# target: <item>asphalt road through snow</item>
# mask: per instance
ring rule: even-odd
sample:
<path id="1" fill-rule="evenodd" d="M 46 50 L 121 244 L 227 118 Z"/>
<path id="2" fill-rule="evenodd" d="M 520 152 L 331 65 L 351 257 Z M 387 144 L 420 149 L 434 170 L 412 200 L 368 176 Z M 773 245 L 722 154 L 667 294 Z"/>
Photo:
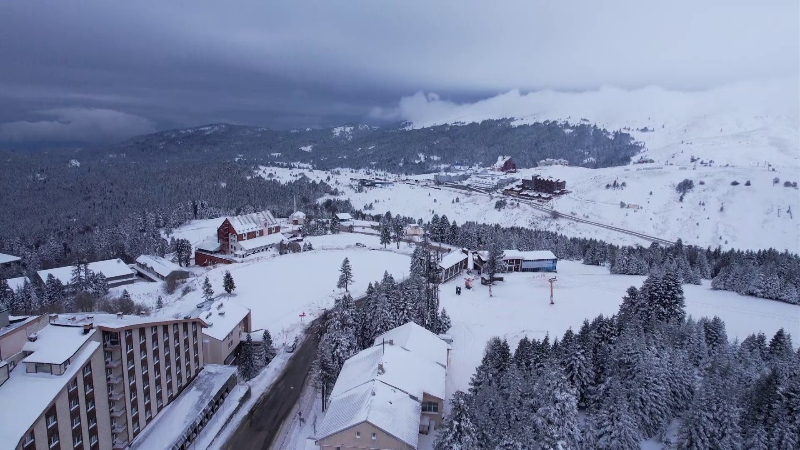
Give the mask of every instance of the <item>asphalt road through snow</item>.
<path id="1" fill-rule="evenodd" d="M 319 322 L 315 320 L 306 332 L 306 338 L 296 350 L 295 354 L 287 363 L 283 371 L 241 424 L 231 438 L 224 445 L 224 449 L 238 450 L 242 449 L 253 450 L 267 450 L 275 439 L 282 425 L 292 410 L 300 395 L 307 376 L 315 359 L 320 337 L 318 331 Z"/>

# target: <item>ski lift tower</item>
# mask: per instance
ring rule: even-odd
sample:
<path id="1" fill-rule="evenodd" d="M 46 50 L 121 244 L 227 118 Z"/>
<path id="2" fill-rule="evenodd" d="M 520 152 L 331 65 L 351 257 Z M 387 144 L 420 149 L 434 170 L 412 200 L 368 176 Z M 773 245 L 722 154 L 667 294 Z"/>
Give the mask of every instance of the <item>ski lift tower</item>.
<path id="1" fill-rule="evenodd" d="M 550 305 L 554 305 L 553 294 L 553 284 L 556 280 L 557 282 L 557 277 L 553 277 L 549 279 L 550 285 Z"/>

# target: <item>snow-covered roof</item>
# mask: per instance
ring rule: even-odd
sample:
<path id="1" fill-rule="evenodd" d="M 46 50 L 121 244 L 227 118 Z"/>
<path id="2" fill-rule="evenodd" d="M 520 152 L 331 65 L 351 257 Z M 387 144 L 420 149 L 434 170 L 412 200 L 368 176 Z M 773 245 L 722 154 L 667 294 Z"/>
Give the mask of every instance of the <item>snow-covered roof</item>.
<path id="1" fill-rule="evenodd" d="M 24 276 L 22 277 L 11 278 L 6 280 L 8 285 L 11 290 L 16 291 L 24 286 L 25 281 L 31 282 L 30 281 L 27 276 Z"/>
<path id="2" fill-rule="evenodd" d="M 7 254 L 0 253 L 0 264 L 10 263 L 11 262 L 20 261 L 21 258 L 19 257 Z"/>
<path id="3" fill-rule="evenodd" d="M 419 401 L 413 399 L 406 393 L 378 381 L 373 381 L 355 388 L 340 396 L 332 398 L 324 419 L 317 434 L 319 440 L 365 422 L 371 424 L 416 449 L 418 441 L 421 406 Z"/>
<path id="4" fill-rule="evenodd" d="M 458 250 L 456 250 L 449 253 L 443 257 L 439 263 L 439 266 L 446 269 L 455 265 L 467 259 L 467 255 L 462 252 Z"/>
<path id="5" fill-rule="evenodd" d="M 337 213 L 336 215 L 339 220 L 342 221 L 352 220 L 352 216 L 348 213 Z"/>
<path id="6" fill-rule="evenodd" d="M 507 161 L 511 159 L 511 157 L 509 156 L 499 156 L 495 164 L 495 167 L 502 167 Z"/>
<path id="7" fill-rule="evenodd" d="M 196 245 L 196 249 L 211 252 L 215 252 L 219 251 L 221 247 L 216 237 L 210 236 L 204 240 Z"/>
<path id="8" fill-rule="evenodd" d="M 205 365 L 202 370 L 187 386 L 174 401 L 167 406 L 144 430 L 131 444 L 131 449 L 173 448 L 174 444 L 178 443 L 191 426 L 203 416 L 216 395 L 236 373 L 236 366 L 211 365 Z"/>
<path id="9" fill-rule="evenodd" d="M 549 250 L 535 251 L 504 250 L 504 260 L 513 259 L 520 259 L 528 261 L 557 259 L 555 255 Z"/>
<path id="10" fill-rule="evenodd" d="M 218 300 L 213 303 L 210 308 L 204 310 L 198 316 L 204 320 L 208 326 L 202 330 L 203 334 L 217 340 L 221 340 L 225 338 L 250 312 L 249 308 L 230 300 Z"/>
<path id="11" fill-rule="evenodd" d="M 444 367 L 447 367 L 447 352 L 449 345 L 435 334 L 413 322 L 409 322 L 405 324 L 388 331 L 378 336 L 374 341 L 374 345 L 378 346 L 385 342 L 392 341 L 394 345 L 405 349 L 416 355 L 437 363 Z"/>
<path id="12" fill-rule="evenodd" d="M 183 268 L 176 264 L 162 257 L 151 255 L 141 255 L 136 259 L 136 263 L 146 266 L 152 271 L 161 276 L 166 277 L 173 272 L 187 272 L 187 269 Z"/>
<path id="13" fill-rule="evenodd" d="M 249 214 L 230 217 L 227 218 L 237 233 L 243 233 L 260 230 L 277 224 L 276 220 L 269 210 Z"/>
<path id="14" fill-rule="evenodd" d="M 255 238 L 238 241 L 239 245 L 246 250 L 252 250 L 272 245 L 276 245 L 285 240 L 284 236 L 280 233 L 275 233 L 266 235 Z"/>
<path id="15" fill-rule="evenodd" d="M 135 275 L 129 266 L 120 259 L 112 259 L 89 263 L 88 267 L 90 271 L 96 274 L 101 273 L 108 279 L 127 276 L 133 277 Z M 57 268 L 45 270 L 41 270 L 37 272 L 40 278 L 44 282 L 47 278 L 50 273 L 63 284 L 67 285 L 71 283 L 73 266 L 66 266 Z"/>
<path id="16" fill-rule="evenodd" d="M 184 320 L 171 317 L 157 316 L 121 315 L 121 317 L 115 314 L 97 313 L 90 313 L 86 314 L 63 314 L 56 316 L 50 316 L 50 323 L 76 325 L 92 324 L 97 327 L 101 327 L 109 329 L 120 329 L 135 326 L 169 323 Z M 200 321 L 202 327 L 207 325 L 200 317 L 190 317 Z"/>
<path id="17" fill-rule="evenodd" d="M 304 219 L 306 216 L 306 214 L 301 211 L 297 211 L 292 214 L 291 214 L 290 218 L 295 219 Z"/>
<path id="18" fill-rule="evenodd" d="M 84 329 L 80 326 L 68 326 L 48 325 L 36 333 L 36 341 L 27 340 L 22 347 L 22 351 L 34 352 L 23 359 L 22 362 L 56 364 L 61 364 L 72 357 L 92 336 L 97 331 L 93 329 L 84 335 Z"/>
<path id="19" fill-rule="evenodd" d="M 24 435 L 60 392 L 76 375 L 99 347 L 100 343 L 92 340 L 77 354 L 71 359 L 71 363 L 63 375 L 50 375 L 38 373 L 26 373 L 26 368 L 24 364 L 20 364 L 11 372 L 10 377 L 0 388 L 0 403 L 8 406 L 0 409 L 0 448 L 15 449 L 17 445 Z"/>
<path id="20" fill-rule="evenodd" d="M 339 396 L 354 388 L 374 380 L 380 381 L 422 400 L 423 392 L 441 399 L 445 399 L 445 380 L 446 374 L 445 367 L 420 355 L 415 354 L 396 345 L 387 345 L 373 346 L 360 352 L 347 360 L 343 366 L 331 393 L 331 397 Z"/>

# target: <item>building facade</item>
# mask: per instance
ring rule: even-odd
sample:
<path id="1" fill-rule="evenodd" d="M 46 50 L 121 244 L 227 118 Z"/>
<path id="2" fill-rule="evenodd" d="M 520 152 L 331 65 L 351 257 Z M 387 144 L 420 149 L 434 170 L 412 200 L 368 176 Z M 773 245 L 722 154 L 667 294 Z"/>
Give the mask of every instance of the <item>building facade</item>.
<path id="1" fill-rule="evenodd" d="M 0 329 L 0 345 L 6 353 L 0 366 L 0 401 L 4 404 L 25 404 L 24 408 L 0 408 L 0 443 L 19 450 L 44 449 L 124 449 L 189 383 L 201 370 L 204 365 L 201 343 L 204 323 L 201 318 L 168 320 L 145 317 L 101 314 L 97 315 L 50 315 L 44 325 L 37 319 L 15 327 L 11 324 Z M 27 338 L 20 347 L 18 336 L 21 330 Z"/>

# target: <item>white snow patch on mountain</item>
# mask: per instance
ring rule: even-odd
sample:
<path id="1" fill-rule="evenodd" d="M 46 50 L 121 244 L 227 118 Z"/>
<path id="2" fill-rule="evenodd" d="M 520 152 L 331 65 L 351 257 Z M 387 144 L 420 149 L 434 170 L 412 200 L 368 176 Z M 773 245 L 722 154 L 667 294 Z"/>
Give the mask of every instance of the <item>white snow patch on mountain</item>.
<path id="1" fill-rule="evenodd" d="M 313 147 L 313 143 L 312 145 L 301 146 L 299 149 L 306 152 L 311 152 Z"/>
<path id="2" fill-rule="evenodd" d="M 410 122 L 409 128 L 422 128 L 436 125 L 478 122 L 489 119 L 516 118 L 515 124 L 523 124 L 547 120 L 591 123 L 611 131 L 629 128 L 632 135 L 645 144 L 649 157 L 662 160 L 679 151 L 701 154 L 707 159 L 739 166 L 766 161 L 775 166 L 800 167 L 800 134 L 798 130 L 798 85 L 796 80 L 781 80 L 770 83 L 743 83 L 728 85 L 704 91 L 687 92 L 671 91 L 657 87 L 629 90 L 607 87 L 594 91 L 575 93 L 544 91 L 525 93 L 516 90 L 474 103 L 459 104 L 421 93 L 401 99 L 398 106 L 399 115 Z"/>

